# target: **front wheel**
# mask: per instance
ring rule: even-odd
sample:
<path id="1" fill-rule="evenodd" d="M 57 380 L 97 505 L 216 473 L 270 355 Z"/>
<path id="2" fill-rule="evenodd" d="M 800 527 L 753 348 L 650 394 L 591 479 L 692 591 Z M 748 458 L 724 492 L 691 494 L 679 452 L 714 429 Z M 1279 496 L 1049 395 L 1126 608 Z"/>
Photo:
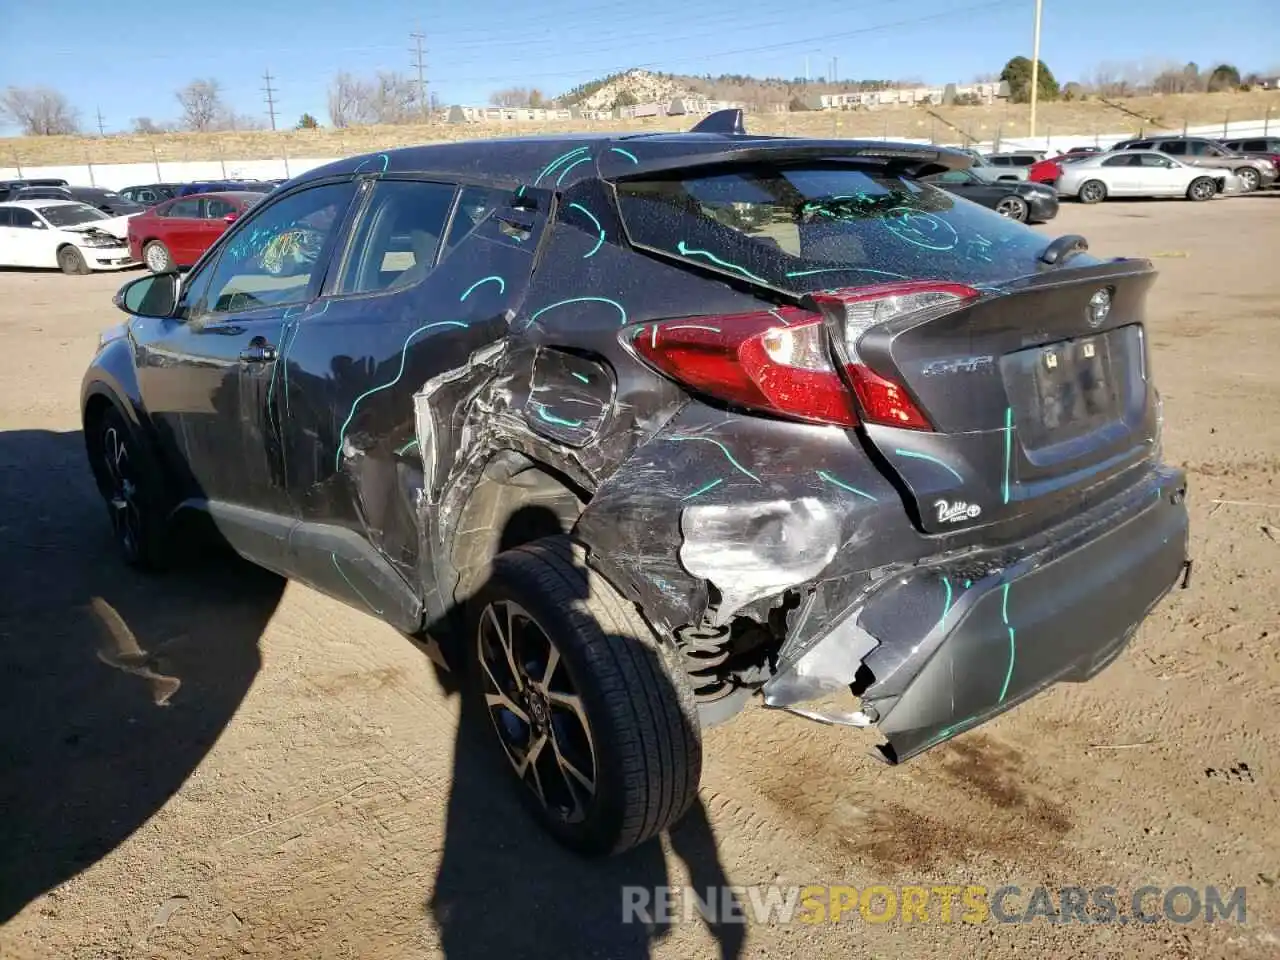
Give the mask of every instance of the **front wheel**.
<path id="1" fill-rule="evenodd" d="M 1190 184 L 1187 193 L 1188 200 L 1201 202 L 1213 199 L 1216 195 L 1217 189 L 1215 182 L 1210 177 L 1199 177 Z"/>
<path id="2" fill-rule="evenodd" d="M 83 255 L 76 247 L 68 245 L 57 251 L 57 261 L 59 269 L 66 275 L 84 275 L 90 272 Z"/>
<path id="3" fill-rule="evenodd" d="M 1107 194 L 1107 189 L 1105 184 L 1097 180 L 1091 180 L 1082 184 L 1078 192 L 1079 199 L 1082 203 L 1091 204 L 1100 202 L 1106 198 Z"/>
<path id="4" fill-rule="evenodd" d="M 167 543 L 164 519 L 162 487 L 152 461 L 128 423 L 115 407 L 110 407 L 86 427 L 90 463 L 101 494 L 106 502 L 115 541 L 127 564 L 146 569 L 158 569 L 164 567 L 167 557 Z"/>
<path id="5" fill-rule="evenodd" d="M 1258 170 L 1252 167 L 1243 167 L 1234 171 L 1241 181 L 1242 187 L 1242 191 L 1247 193 L 1255 191 L 1259 189 L 1261 185 L 1261 176 Z"/>
<path id="6" fill-rule="evenodd" d="M 471 601 L 468 653 L 472 690 L 529 807 L 547 830 L 566 846 L 586 855 L 616 854 L 639 845 L 677 822 L 695 799 L 701 772 L 701 740 L 695 703 L 684 671 L 672 652 L 659 643 L 635 607 L 585 564 L 584 553 L 559 535 L 504 552 L 494 559 L 491 577 Z"/>
<path id="7" fill-rule="evenodd" d="M 1023 223 L 1027 222 L 1029 215 L 1029 207 L 1026 201 L 1016 196 L 1009 196 L 1000 200 L 995 209 L 1003 217 Z"/>

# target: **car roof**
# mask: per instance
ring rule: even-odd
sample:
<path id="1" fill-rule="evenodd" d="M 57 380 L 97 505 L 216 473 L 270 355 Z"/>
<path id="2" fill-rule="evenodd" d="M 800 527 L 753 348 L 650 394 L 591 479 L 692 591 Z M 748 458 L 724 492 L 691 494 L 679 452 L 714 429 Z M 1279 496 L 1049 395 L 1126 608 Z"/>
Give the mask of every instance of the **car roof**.
<path id="1" fill-rule="evenodd" d="M 80 201 L 55 199 L 51 198 L 37 198 L 39 199 L 3 201 L 0 206 L 25 208 L 30 209 L 40 209 L 55 206 L 85 206 Z"/>
<path id="2" fill-rule="evenodd" d="M 939 162 L 950 168 L 969 166 L 973 158 L 958 151 L 925 144 L 888 141 L 817 139 L 760 135 L 668 131 L 636 134 L 586 133 L 571 135 L 539 135 L 431 143 L 348 157 L 310 170 L 291 181 L 298 185 L 329 177 L 358 173 L 438 173 L 478 179 L 526 182 L 546 179 L 546 186 L 557 185 L 566 168 L 584 159 L 595 159 L 600 176 L 639 174 L 697 164 L 767 159 L 768 154 L 785 151 L 793 158 L 823 159 L 864 157 L 870 159 L 897 157 L 918 162 Z"/>

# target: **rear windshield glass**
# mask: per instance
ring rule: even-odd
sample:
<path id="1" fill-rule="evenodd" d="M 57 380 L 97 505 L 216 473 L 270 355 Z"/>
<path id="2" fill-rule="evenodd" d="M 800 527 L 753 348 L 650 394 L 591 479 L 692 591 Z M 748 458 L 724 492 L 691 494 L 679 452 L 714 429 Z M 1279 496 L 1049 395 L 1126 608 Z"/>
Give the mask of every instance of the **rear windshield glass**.
<path id="1" fill-rule="evenodd" d="M 977 204 L 911 178 L 888 175 L 876 168 L 826 165 L 799 168 L 751 167 L 690 176 L 617 183 L 619 206 L 632 242 L 781 289 L 803 291 L 905 279 L 945 279 L 973 283 L 997 282 L 1037 272 L 1037 259 L 1048 239 Z"/>

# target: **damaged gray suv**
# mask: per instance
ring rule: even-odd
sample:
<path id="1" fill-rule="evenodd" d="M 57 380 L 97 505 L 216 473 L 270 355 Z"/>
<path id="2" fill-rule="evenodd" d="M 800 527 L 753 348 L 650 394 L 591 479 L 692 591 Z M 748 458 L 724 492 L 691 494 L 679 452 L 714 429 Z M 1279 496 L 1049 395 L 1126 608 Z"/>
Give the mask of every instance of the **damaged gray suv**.
<path id="1" fill-rule="evenodd" d="M 105 333 L 83 384 L 83 421 L 90 462 L 123 554 L 143 567 L 164 563 L 180 516 L 206 516 L 239 554 L 438 644 L 531 808 L 561 841 L 587 854 L 620 852 L 675 822 L 697 795 L 703 729 L 754 703 L 840 724 L 879 727 L 882 758 L 894 764 L 972 728 L 1057 682 L 1083 682 L 1111 662 L 1188 565 L 1184 474 L 1161 463 L 1161 413 L 1143 320 L 1154 271 L 1147 260 L 1097 260 L 1080 237 L 1049 239 L 920 179 L 971 162 L 961 153 L 916 145 L 747 136 L 737 115 L 712 115 L 691 133 L 462 142 L 393 151 L 329 164 L 286 183 L 235 223 L 187 274 L 146 275 L 123 286 L 115 301 L 131 318 Z"/>

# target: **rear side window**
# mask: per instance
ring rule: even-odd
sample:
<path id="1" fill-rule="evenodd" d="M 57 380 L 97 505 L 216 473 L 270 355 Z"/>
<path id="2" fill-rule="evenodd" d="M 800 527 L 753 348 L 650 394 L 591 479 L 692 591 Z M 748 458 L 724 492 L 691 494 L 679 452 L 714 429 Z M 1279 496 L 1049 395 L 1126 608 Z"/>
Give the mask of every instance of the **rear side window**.
<path id="1" fill-rule="evenodd" d="M 179 218 L 196 219 L 200 218 L 200 201 L 197 199 L 181 200 L 170 205 L 163 216 L 174 218 Z"/>
<path id="2" fill-rule="evenodd" d="M 425 277 L 433 265 L 455 193 L 454 184 L 411 181 L 381 181 L 376 184 L 351 248 L 343 274 L 336 291 L 340 294 L 365 293 L 410 285 Z"/>
<path id="3" fill-rule="evenodd" d="M 501 204 L 509 194 L 492 188 L 471 186 L 463 189 L 456 212 L 450 227 L 444 250 L 446 252 L 454 247 L 479 226 L 489 214 Z"/>
<path id="4" fill-rule="evenodd" d="M 802 167 L 753 166 L 691 176 L 620 182 L 616 185 L 620 212 L 632 244 L 779 289 L 802 291 L 921 277 L 986 283 L 1034 273 L 1047 239 L 1026 227 L 932 185 L 908 177 L 887 175 L 880 167 L 827 164 Z"/>

